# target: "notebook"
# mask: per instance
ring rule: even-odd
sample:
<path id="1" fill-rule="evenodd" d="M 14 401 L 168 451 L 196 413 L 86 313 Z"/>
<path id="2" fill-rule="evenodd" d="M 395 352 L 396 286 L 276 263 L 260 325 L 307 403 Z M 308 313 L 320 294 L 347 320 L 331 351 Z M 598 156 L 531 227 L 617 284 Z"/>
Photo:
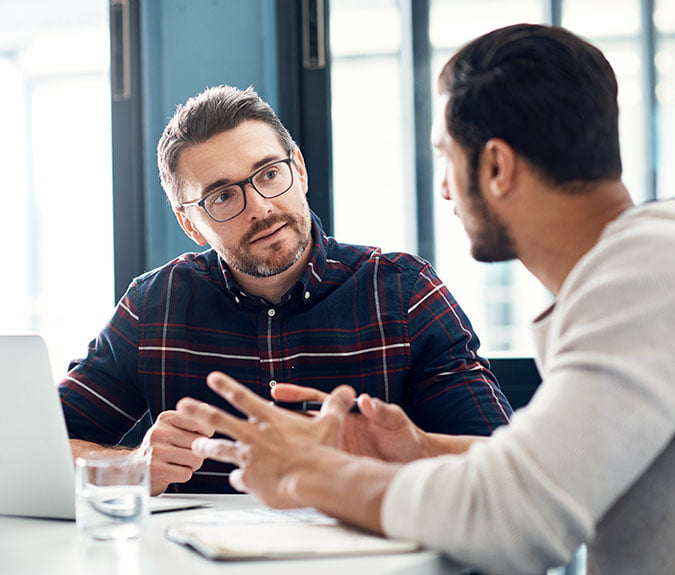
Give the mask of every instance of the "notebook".
<path id="1" fill-rule="evenodd" d="M 413 552 L 420 549 L 419 543 L 411 541 L 388 539 L 348 526 L 311 508 L 285 510 L 263 509 L 207 511 L 200 517 L 193 517 L 189 523 L 180 523 L 169 527 L 165 532 L 166 538 L 192 548 L 209 559 L 226 561 L 254 559 L 287 559 L 387 554 Z"/>
<path id="2" fill-rule="evenodd" d="M 75 518 L 75 475 L 65 422 L 57 389 L 53 381 L 47 348 L 42 338 L 37 335 L 0 335 L 0 401 L 3 408 L 0 417 L 0 514 L 71 520 Z M 151 497 L 150 511 L 165 511 L 205 505 L 206 501 L 169 496 Z"/>

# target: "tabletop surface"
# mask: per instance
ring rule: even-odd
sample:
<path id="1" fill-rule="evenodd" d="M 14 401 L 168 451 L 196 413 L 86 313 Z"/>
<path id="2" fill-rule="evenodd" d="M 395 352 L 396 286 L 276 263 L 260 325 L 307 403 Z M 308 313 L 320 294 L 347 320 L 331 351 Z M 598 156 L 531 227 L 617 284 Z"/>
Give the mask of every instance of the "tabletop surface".
<path id="1" fill-rule="evenodd" d="M 294 575 L 325 574 L 373 575 L 386 574 L 445 575 L 457 572 L 437 553 L 426 551 L 411 553 L 338 558 L 221 562 L 209 560 L 190 549 L 166 539 L 164 532 L 168 526 L 205 515 L 204 508 L 152 514 L 148 533 L 142 539 L 123 542 L 100 542 L 90 541 L 78 531 L 75 522 L 0 516 L 0 574 L 5 575 L 156 575 L 206 575 L 219 574 L 236 575 L 265 573 Z M 212 509 L 223 510 L 260 508 L 261 504 L 249 495 L 197 495 L 195 498 L 209 501 Z"/>

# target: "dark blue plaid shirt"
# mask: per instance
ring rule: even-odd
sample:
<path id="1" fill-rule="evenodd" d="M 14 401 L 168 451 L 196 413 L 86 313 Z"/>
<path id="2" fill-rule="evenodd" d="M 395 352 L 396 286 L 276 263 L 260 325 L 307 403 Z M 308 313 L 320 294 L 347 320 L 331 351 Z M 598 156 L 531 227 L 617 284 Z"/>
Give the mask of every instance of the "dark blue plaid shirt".
<path id="1" fill-rule="evenodd" d="M 113 317 L 90 346 L 86 358 L 74 361 L 59 388 L 70 437 L 114 446 L 148 411 L 153 421 L 162 410 L 174 409 L 178 400 L 186 395 L 234 411 L 205 385 L 205 376 L 213 370 L 224 371 L 267 399 L 275 382 L 288 382 L 329 391 L 341 383 L 402 406 L 415 423 L 427 431 L 457 434 L 489 435 L 496 427 L 507 422 L 512 411 L 484 360 L 478 356 L 479 341 L 463 312 L 427 262 L 405 253 L 382 254 L 378 249 L 339 243 L 324 234 L 314 215 L 314 255 L 301 278 L 277 306 L 245 292 L 236 284 L 224 263 L 213 250 L 186 254 L 135 279 L 117 305 Z M 188 483 L 174 486 L 173 490 L 187 492 L 229 492 L 229 465 L 207 460 Z"/>

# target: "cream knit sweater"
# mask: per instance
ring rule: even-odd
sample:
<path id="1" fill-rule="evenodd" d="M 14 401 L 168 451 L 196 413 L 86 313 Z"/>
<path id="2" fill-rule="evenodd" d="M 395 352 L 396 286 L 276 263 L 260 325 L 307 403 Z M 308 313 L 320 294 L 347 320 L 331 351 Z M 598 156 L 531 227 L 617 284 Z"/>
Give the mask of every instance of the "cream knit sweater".
<path id="1" fill-rule="evenodd" d="M 675 261 L 675 201 L 649 203 L 630 210 L 607 226 L 596 246 L 579 261 L 566 280 L 554 306 L 533 323 L 537 358 L 543 381 L 529 405 L 515 414 L 510 425 L 497 431 L 489 441 L 474 445 L 466 454 L 422 460 L 403 467 L 386 492 L 382 510 L 383 527 L 389 536 L 415 539 L 430 547 L 444 551 L 453 561 L 490 573 L 544 573 L 547 567 L 565 564 L 582 542 L 588 545 L 589 574 L 603 575 L 675 573 Z"/>

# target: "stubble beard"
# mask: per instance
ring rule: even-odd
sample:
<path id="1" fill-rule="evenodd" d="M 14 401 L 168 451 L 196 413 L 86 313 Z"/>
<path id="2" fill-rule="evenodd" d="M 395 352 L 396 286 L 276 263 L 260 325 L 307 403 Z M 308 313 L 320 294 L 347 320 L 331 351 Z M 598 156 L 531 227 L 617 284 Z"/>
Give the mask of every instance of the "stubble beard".
<path id="1" fill-rule="evenodd" d="M 472 213 L 474 218 L 479 224 L 479 231 L 470 236 L 471 246 L 471 254 L 474 259 L 480 262 L 501 262 L 517 259 L 517 253 L 514 242 L 507 228 L 500 218 L 492 211 L 485 200 L 480 187 L 476 170 L 470 170 L 468 186 L 468 195 Z"/>
<path id="2" fill-rule="evenodd" d="M 275 276 L 287 270 L 300 259 L 309 244 L 311 236 L 311 219 L 308 208 L 304 213 L 295 216 L 288 214 L 278 214 L 254 223 L 241 240 L 236 250 L 225 253 L 223 258 L 232 269 L 252 277 L 261 278 Z M 255 235 L 281 223 L 285 223 L 295 234 L 295 242 L 287 249 L 272 245 L 262 257 L 251 252 L 250 241 Z"/>

